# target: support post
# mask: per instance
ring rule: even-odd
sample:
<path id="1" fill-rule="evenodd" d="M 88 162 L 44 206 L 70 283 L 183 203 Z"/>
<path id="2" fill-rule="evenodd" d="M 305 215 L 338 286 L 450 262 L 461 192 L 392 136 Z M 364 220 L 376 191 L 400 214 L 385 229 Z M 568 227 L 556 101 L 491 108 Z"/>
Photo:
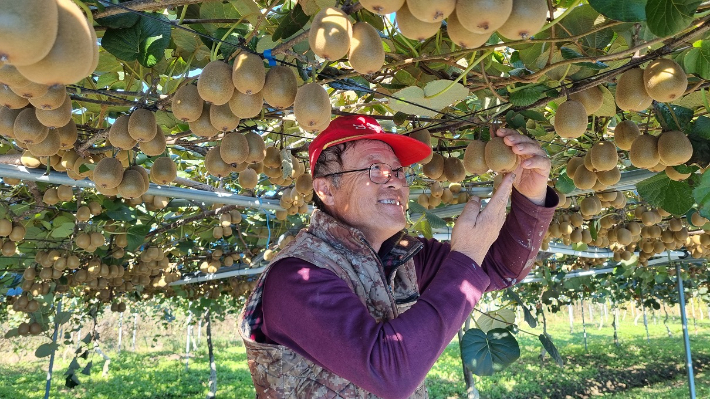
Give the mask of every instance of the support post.
<path id="1" fill-rule="evenodd" d="M 571 303 L 569 304 L 568 305 L 569 320 L 570 326 L 570 334 L 574 333 L 573 332 L 573 308 Z"/>
<path id="2" fill-rule="evenodd" d="M 121 349 L 122 339 L 122 325 L 123 313 L 121 312 L 119 316 L 118 329 L 118 338 L 117 349 L 117 353 L 120 353 Z"/>
<path id="3" fill-rule="evenodd" d="M 46 382 L 45 393 L 44 399 L 48 399 L 50 394 L 52 376 L 54 359 L 56 350 L 52 350 L 50 357 L 49 366 L 47 374 Z M 56 315 L 58 315 L 61 311 L 61 298 L 58 303 L 56 308 L 55 319 L 55 323 L 53 335 L 53 342 L 55 345 L 57 341 L 58 329 L 59 325 L 56 319 Z"/>
<path id="4" fill-rule="evenodd" d="M 132 347 L 134 353 L 136 350 L 136 340 L 137 320 L 137 313 L 135 313 L 134 316 L 133 334 L 132 339 Z"/>
<path id="5" fill-rule="evenodd" d="M 209 391 L 207 395 L 207 399 L 213 399 L 216 397 L 217 383 L 217 375 L 216 364 L 214 356 L 212 337 L 211 322 L 211 311 L 208 309 L 205 316 L 206 322 L 206 333 L 207 337 L 208 353 L 210 365 Z M 201 321 L 200 324 L 201 327 Z"/>
<path id="6" fill-rule="evenodd" d="M 582 318 L 583 334 L 585 350 L 585 352 L 588 352 L 587 334 L 586 329 L 585 321 L 584 302 L 582 298 L 581 303 L 581 314 Z"/>
<path id="7" fill-rule="evenodd" d="M 680 262 L 676 262 L 676 275 L 678 283 L 679 299 L 680 308 L 684 341 L 684 345 L 686 357 L 686 366 L 688 374 L 689 390 L 691 399 L 695 399 L 696 397 L 691 351 L 691 350 L 687 325 L 687 319 L 685 307 L 685 300 L 682 276 L 681 273 L 682 272 Z"/>
<path id="8" fill-rule="evenodd" d="M 186 355 L 185 362 L 186 372 L 189 371 L 189 362 L 190 342 L 191 324 L 192 317 L 192 313 L 193 312 L 189 311 L 187 322 L 187 330 L 186 335 L 187 333 L 186 342 L 186 352 L 185 357 Z"/>

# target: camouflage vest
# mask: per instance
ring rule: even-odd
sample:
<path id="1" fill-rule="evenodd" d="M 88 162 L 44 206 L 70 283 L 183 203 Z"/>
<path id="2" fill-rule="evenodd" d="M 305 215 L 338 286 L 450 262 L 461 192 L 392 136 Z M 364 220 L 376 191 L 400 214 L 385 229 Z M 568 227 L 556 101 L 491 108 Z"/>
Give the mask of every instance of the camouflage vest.
<path id="1" fill-rule="evenodd" d="M 373 317 L 379 322 L 390 320 L 407 310 L 417 301 L 419 294 L 413 257 L 422 247 L 421 242 L 400 232 L 397 243 L 381 261 L 359 230 L 346 226 L 323 212 L 316 210 L 312 216 L 310 226 L 299 233 L 294 241 L 281 251 L 271 264 L 283 258 L 294 257 L 331 271 L 346 282 L 357 295 Z M 282 345 L 263 343 L 261 303 L 265 279 L 270 269 L 269 265 L 261 275 L 254 290 L 248 299 L 240 319 L 239 331 L 245 344 L 248 363 L 258 398 L 313 398 L 346 399 L 356 398 L 377 399 L 374 395 L 311 361 Z M 410 398 L 425 399 L 429 396 L 423 381 Z M 385 276 L 385 266 L 390 270 L 389 282 Z"/>

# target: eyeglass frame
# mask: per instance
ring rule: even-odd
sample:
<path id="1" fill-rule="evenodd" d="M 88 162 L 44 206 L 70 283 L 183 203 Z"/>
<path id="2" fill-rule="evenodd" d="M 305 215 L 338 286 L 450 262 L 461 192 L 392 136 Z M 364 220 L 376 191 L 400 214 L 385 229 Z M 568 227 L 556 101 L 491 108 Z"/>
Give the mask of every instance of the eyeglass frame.
<path id="1" fill-rule="evenodd" d="M 403 185 L 407 187 L 411 186 L 414 181 L 415 175 L 412 168 L 408 166 L 402 166 L 398 168 L 394 168 L 389 164 L 381 162 L 376 162 L 365 168 L 343 171 L 330 173 L 320 176 L 324 178 L 327 177 L 349 173 L 358 172 L 368 172 L 368 177 L 373 184 L 386 184 L 390 182 L 393 176 L 403 173 L 403 177 L 396 176 L 396 178 L 403 182 Z M 385 181 L 381 183 L 374 181 L 372 177 L 372 173 L 374 165 L 386 165 L 389 169 L 390 172 Z M 406 169 L 413 172 L 408 174 L 404 172 Z"/>

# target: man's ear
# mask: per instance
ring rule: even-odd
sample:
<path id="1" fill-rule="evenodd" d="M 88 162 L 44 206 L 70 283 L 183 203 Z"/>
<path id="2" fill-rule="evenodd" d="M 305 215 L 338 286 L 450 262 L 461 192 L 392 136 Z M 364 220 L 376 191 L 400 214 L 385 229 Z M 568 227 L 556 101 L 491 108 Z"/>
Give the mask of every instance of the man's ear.
<path id="1" fill-rule="evenodd" d="M 320 199 L 323 204 L 329 206 L 333 206 L 335 201 L 334 200 L 334 188 L 330 179 L 324 178 L 314 178 L 313 181 L 313 186 L 315 193 Z"/>

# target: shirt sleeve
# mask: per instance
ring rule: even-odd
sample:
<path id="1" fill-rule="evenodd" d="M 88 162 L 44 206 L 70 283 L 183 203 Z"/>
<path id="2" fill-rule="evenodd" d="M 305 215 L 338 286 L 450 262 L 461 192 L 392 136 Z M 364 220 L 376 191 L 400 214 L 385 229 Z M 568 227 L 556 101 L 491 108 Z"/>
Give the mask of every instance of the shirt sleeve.
<path id="1" fill-rule="evenodd" d="M 344 281 L 331 272 L 295 258 L 283 259 L 273 265 L 266 279 L 263 297 L 264 322 L 262 329 L 267 338 L 288 348 L 372 393 L 382 398 L 407 398 L 413 393 L 470 313 L 490 282 L 480 267 L 472 267 L 470 258 L 454 251 L 445 257 L 436 274 L 413 307 L 395 319 L 377 323 L 369 313 L 366 307 Z"/>

